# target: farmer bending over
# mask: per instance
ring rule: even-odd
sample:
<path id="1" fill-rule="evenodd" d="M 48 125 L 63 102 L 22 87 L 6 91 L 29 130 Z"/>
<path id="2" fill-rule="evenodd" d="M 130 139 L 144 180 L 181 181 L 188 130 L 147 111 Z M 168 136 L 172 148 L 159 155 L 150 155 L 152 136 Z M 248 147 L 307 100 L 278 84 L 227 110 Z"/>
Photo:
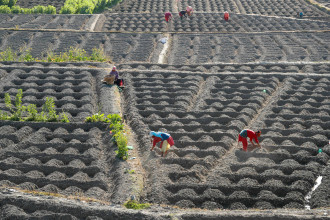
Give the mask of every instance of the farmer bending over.
<path id="1" fill-rule="evenodd" d="M 187 11 L 188 16 L 191 16 L 193 12 L 193 8 L 191 6 L 187 6 L 186 9 L 186 13 Z"/>
<path id="2" fill-rule="evenodd" d="M 239 135 L 238 140 L 238 145 L 240 141 L 241 141 L 243 145 L 243 150 L 246 151 L 247 151 L 247 147 L 248 143 L 247 142 L 247 138 L 250 138 L 250 141 L 254 147 L 255 145 L 252 140 L 254 139 L 257 144 L 257 145 L 260 149 L 260 143 L 259 145 L 258 137 L 260 137 L 261 133 L 261 131 L 257 131 L 255 132 L 251 130 L 247 129 L 244 129 L 244 131 L 243 129 Z"/>
<path id="3" fill-rule="evenodd" d="M 183 16 L 186 17 L 187 11 L 183 10 L 179 12 L 179 15 L 182 21 Z"/>
<path id="4" fill-rule="evenodd" d="M 174 141 L 172 137 L 168 134 L 163 132 L 157 132 L 151 131 L 149 135 L 150 135 L 152 139 L 151 140 L 153 144 L 151 151 L 154 149 L 155 145 L 159 142 L 161 142 L 160 145 L 161 151 L 162 151 L 161 155 L 162 157 L 166 156 L 170 147 L 174 145 Z"/>
<path id="5" fill-rule="evenodd" d="M 165 15 L 165 19 L 167 23 L 172 19 L 172 14 L 170 12 L 166 12 Z"/>

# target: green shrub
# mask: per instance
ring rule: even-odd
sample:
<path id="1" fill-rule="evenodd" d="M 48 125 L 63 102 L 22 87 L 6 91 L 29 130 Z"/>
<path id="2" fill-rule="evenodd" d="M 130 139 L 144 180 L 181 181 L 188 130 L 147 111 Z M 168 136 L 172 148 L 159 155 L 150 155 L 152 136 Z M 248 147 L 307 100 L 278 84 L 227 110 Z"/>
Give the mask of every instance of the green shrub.
<path id="1" fill-rule="evenodd" d="M 52 6 L 53 5 L 49 5 L 44 9 L 44 13 L 49 14 L 56 14 L 56 7 Z"/>
<path id="2" fill-rule="evenodd" d="M 127 148 L 127 144 L 128 142 L 126 137 L 123 132 L 119 132 L 115 134 L 114 133 L 113 138 L 115 138 L 115 139 L 118 149 L 116 152 L 117 156 L 118 157 L 124 160 L 126 160 L 128 155 L 127 154 L 128 150 Z"/>
<path id="3" fill-rule="evenodd" d="M 40 5 L 36 5 L 38 6 L 34 6 L 32 9 L 32 13 L 35 14 L 43 14 L 45 9 L 45 7 Z"/>
<path id="4" fill-rule="evenodd" d="M 0 13 L 8 13 L 6 14 L 11 13 L 11 11 L 10 7 L 9 7 L 6 5 L 1 5 L 0 8 Z"/>
<path id="5" fill-rule="evenodd" d="M 130 200 L 125 203 L 124 204 L 125 207 L 129 209 L 133 209 L 137 210 L 138 209 L 142 209 L 150 207 L 150 204 L 148 203 L 139 203 L 138 201 L 134 200 Z"/>
<path id="6" fill-rule="evenodd" d="M 83 0 L 81 4 L 81 6 L 79 12 L 81 14 L 92 14 L 95 8 L 95 4 L 89 0 Z"/>
<path id="7" fill-rule="evenodd" d="M 8 7 L 9 3 L 9 0 L 0 0 L 0 5 L 7 5 Z"/>
<path id="8" fill-rule="evenodd" d="M 100 112 L 98 113 L 97 113 L 89 117 L 86 117 L 85 122 L 106 122 L 106 123 L 110 121 L 104 116 L 105 115 L 100 113 Z"/>
<path id="9" fill-rule="evenodd" d="M 66 113 L 62 112 L 60 116 L 61 118 L 61 120 L 60 121 L 64 123 L 69 123 L 70 122 L 68 117 Z"/>
<path id="10" fill-rule="evenodd" d="M 16 2 L 18 1 L 16 0 L 9 0 L 8 6 L 11 7 L 15 6 Z"/>
<path id="11" fill-rule="evenodd" d="M 27 116 L 26 121 L 36 121 L 37 119 L 38 113 L 37 108 L 35 104 L 30 104 L 27 106 L 28 118 Z"/>
<path id="12" fill-rule="evenodd" d="M 42 108 L 43 110 L 43 112 L 47 112 L 48 115 L 47 120 L 49 122 L 53 122 L 58 121 L 58 117 L 59 117 L 56 112 L 55 108 L 55 104 L 54 99 L 50 97 L 46 97 L 46 99 L 45 103 Z"/>
<path id="13" fill-rule="evenodd" d="M 5 51 L 1 52 L 0 53 L 0 60 L 3 61 L 15 61 L 17 58 L 17 53 L 12 50 L 11 48 L 7 48 Z"/>
<path id="14" fill-rule="evenodd" d="M 19 58 L 19 61 L 27 62 L 31 62 L 35 61 L 35 57 L 34 59 L 30 52 L 30 50 L 26 50 L 23 56 L 22 54 Z"/>
<path id="15" fill-rule="evenodd" d="M 32 14 L 32 9 L 28 8 L 22 8 L 24 14 Z"/>
<path id="16" fill-rule="evenodd" d="M 103 62 L 107 60 L 109 60 L 106 56 L 103 49 L 101 49 L 93 48 L 92 51 L 93 51 L 90 57 L 91 60 L 96 61 Z"/>
<path id="17" fill-rule="evenodd" d="M 15 14 L 20 14 L 24 13 L 24 9 L 19 6 L 14 6 L 11 8 L 11 12 Z"/>

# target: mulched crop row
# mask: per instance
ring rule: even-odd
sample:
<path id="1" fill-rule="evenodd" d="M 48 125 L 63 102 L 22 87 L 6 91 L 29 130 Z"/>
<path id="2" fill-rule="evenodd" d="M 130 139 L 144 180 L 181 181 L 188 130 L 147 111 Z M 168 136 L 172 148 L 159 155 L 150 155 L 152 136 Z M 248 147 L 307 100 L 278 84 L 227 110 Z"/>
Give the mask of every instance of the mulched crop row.
<path id="1" fill-rule="evenodd" d="M 299 12 L 303 12 L 306 17 L 328 17 L 329 13 L 324 10 L 322 10 L 304 0 L 268 1 L 270 0 L 245 0 L 241 1 L 233 0 L 182 0 L 178 1 L 160 0 L 155 1 L 147 0 L 124 0 L 113 9 L 110 13 L 163 13 L 167 11 L 175 12 L 177 10 L 185 10 L 188 5 L 192 6 L 195 12 L 201 12 L 214 13 L 227 11 L 231 13 L 250 14 L 257 14 L 271 16 L 293 17 L 298 18 Z"/>
<path id="2" fill-rule="evenodd" d="M 92 17 L 92 15 L 51 15 L 29 14 L 0 14 L 0 28 L 15 28 L 20 29 L 18 28 L 27 29 L 63 29 L 80 30 L 84 30 L 88 22 Z"/>
<path id="3" fill-rule="evenodd" d="M 329 59 L 329 32 L 322 33 L 299 33 L 245 34 L 201 35 L 192 35 L 186 34 L 178 35 L 174 35 L 172 49 L 167 60 L 169 64 L 178 65 L 186 64 L 190 65 L 198 63 L 235 63 L 258 62 L 272 62 L 325 61 Z"/>
<path id="4" fill-rule="evenodd" d="M 0 49 L 3 50 L 10 48 L 16 51 L 23 47 L 30 49 L 31 56 L 40 58 L 46 56 L 48 52 L 52 52 L 56 54 L 62 53 L 68 51 L 72 47 L 77 47 L 85 50 L 89 55 L 92 54 L 94 48 L 103 49 L 106 55 L 115 63 L 130 61 L 148 62 L 157 59 L 160 52 L 157 46 L 161 42 L 157 41 L 162 37 L 156 34 L 121 34 L 99 33 L 86 33 L 64 32 L 48 32 L 26 31 L 4 31 L 4 30 L 0 32 Z"/>
<path id="5" fill-rule="evenodd" d="M 239 1 L 235 0 L 180 0 L 178 6 L 179 4 L 179 9 L 185 9 L 186 6 L 189 5 L 193 7 L 195 11 L 202 12 L 222 12 L 227 11 L 231 13 L 252 14 L 257 14 L 271 16 L 297 17 L 299 12 L 303 12 L 305 16 L 312 17 L 326 17 L 330 14 L 312 5 L 306 1 L 302 0 L 271 1 L 269 0 L 243 0 Z"/>
<path id="6" fill-rule="evenodd" d="M 138 32 L 147 31 L 164 31 L 187 32 L 257 32 L 274 31 L 315 30 L 325 30 L 329 29 L 329 23 L 321 21 L 316 21 L 300 19 L 266 17 L 257 15 L 252 15 L 232 14 L 229 21 L 225 21 L 223 18 L 223 13 L 196 13 L 189 17 L 180 19 L 178 14 L 173 14 L 174 17 L 173 22 L 167 25 L 163 14 L 148 13 L 142 14 L 114 14 L 110 13 L 105 15 L 106 19 L 102 31 L 140 31 Z"/>

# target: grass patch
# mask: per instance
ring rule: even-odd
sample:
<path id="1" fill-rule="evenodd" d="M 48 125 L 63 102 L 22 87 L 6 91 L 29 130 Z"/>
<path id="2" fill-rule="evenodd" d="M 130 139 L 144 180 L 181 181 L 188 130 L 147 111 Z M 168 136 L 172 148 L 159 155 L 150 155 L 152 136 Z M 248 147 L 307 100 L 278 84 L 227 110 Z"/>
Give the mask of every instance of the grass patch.
<path id="1" fill-rule="evenodd" d="M 131 209 L 137 210 L 142 209 L 144 209 L 150 207 L 150 204 L 148 203 L 139 203 L 138 201 L 134 200 L 130 200 L 126 202 L 125 201 L 124 205 L 126 208 Z"/>

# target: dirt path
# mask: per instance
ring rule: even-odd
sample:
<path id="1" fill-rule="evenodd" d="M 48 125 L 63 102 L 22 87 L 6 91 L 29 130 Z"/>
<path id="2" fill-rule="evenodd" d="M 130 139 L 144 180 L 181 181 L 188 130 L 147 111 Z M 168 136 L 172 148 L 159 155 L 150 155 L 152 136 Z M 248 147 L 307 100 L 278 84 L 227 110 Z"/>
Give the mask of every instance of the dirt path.
<path id="1" fill-rule="evenodd" d="M 164 33 L 164 38 L 168 39 L 167 40 L 165 44 L 163 44 L 163 48 L 159 56 L 158 62 L 159 64 L 163 64 L 167 63 L 167 56 L 170 46 L 172 42 L 172 39 L 170 34 L 166 33 L 165 35 Z"/>

